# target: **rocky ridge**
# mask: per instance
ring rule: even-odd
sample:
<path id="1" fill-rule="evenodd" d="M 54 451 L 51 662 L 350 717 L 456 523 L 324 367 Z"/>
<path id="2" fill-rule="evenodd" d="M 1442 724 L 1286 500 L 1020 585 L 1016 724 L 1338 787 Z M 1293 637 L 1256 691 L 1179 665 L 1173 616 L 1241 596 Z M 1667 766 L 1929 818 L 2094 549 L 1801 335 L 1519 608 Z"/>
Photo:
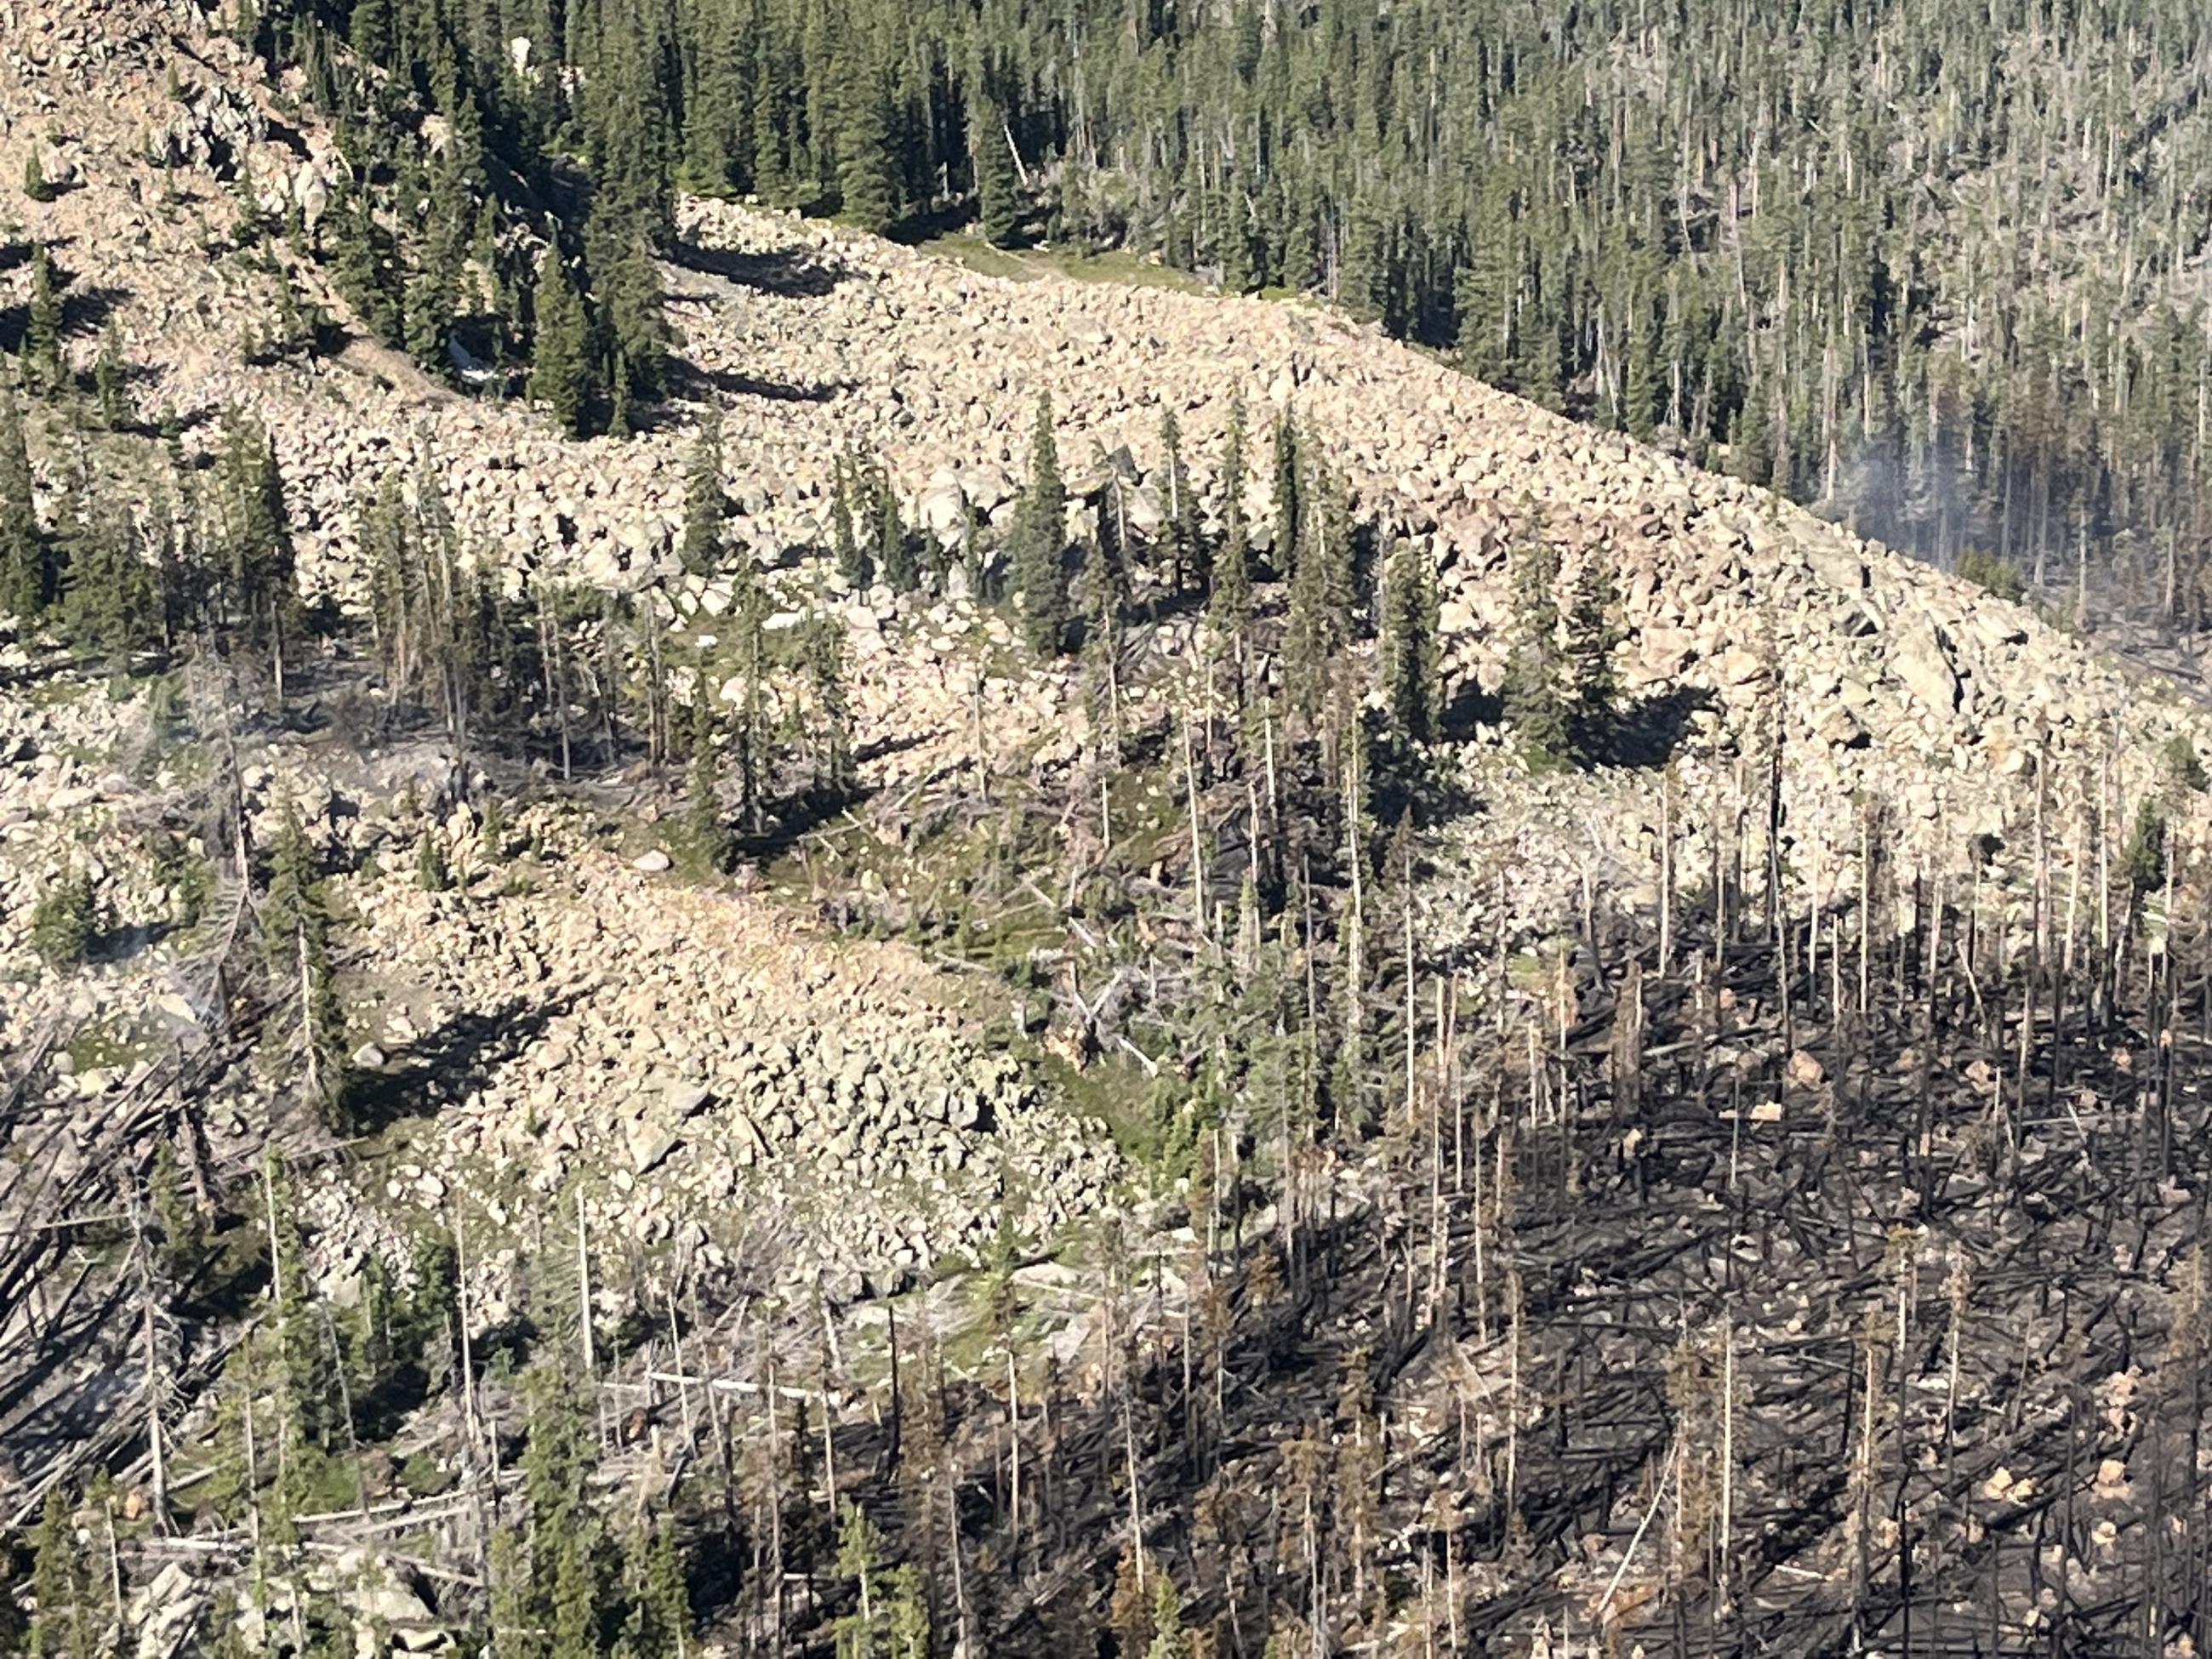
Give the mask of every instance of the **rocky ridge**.
<path id="1" fill-rule="evenodd" d="M 1159 420 L 1178 416 L 1208 513 L 1219 520 L 1218 446 L 1237 401 L 1261 440 L 1277 412 L 1295 410 L 1346 475 L 1361 516 L 1436 560 L 1452 678 L 1480 692 L 1498 684 L 1510 546 L 1532 523 L 1577 562 L 1601 544 L 1624 570 L 1627 631 L 1619 665 L 1632 695 L 1679 703 L 1677 866 L 1707 868 L 1779 733 L 1788 878 L 1832 894 L 1853 880 L 1867 808 L 1883 805 L 1929 872 L 1962 870 L 1990 837 L 2014 842 L 2039 793 L 2052 821 L 2117 838 L 2133 801 L 2159 786 L 2168 739 L 2203 733 L 2197 711 L 2031 615 L 1755 490 L 1548 415 L 1334 315 L 1304 306 L 1039 276 L 1019 281 L 777 213 L 690 201 L 666 283 L 695 402 L 719 413 L 732 496 L 732 552 L 773 574 L 787 605 L 827 590 L 848 606 L 867 784 L 901 788 L 984 750 L 1005 768 L 1054 768 L 1080 754 L 1086 730 L 1070 676 L 1009 653 L 1005 623 L 955 592 L 926 602 L 843 592 L 821 562 L 836 457 L 849 447 L 881 458 L 913 516 L 951 542 L 969 505 L 993 524 L 1012 511 L 1038 394 L 1052 397 L 1064 460 L 1079 495 L 1119 471 L 1139 532 L 1161 520 Z M 147 406 L 253 410 L 275 434 L 309 587 L 362 605 L 356 516 L 365 493 L 394 467 L 435 477 L 468 549 L 515 588 L 542 576 L 633 593 L 674 626 L 711 635 L 728 589 L 680 572 L 674 554 L 690 436 L 684 416 L 632 441 L 565 442 L 526 407 L 467 400 L 371 353 L 247 368 L 239 344 L 271 315 L 276 276 L 225 245 L 221 223 L 239 184 L 310 212 L 338 162 L 321 137 L 278 120 L 281 97 L 189 5 L 58 8 L 15 3 L 0 66 L 0 178 L 16 177 L 33 148 L 64 193 L 19 209 L 23 232 L 62 248 L 80 300 L 112 311 Z M 611 950 L 638 985 L 599 984 L 458 1114 L 394 1200 L 473 1159 L 517 1162 L 527 1180 L 595 1158 L 632 1179 L 603 1218 L 615 1230 L 677 1224 L 665 1161 L 638 1162 L 677 1119 L 737 1170 L 747 1146 L 769 1183 L 827 1168 L 892 1188 L 1020 1166 L 1066 1212 L 1080 1197 L 1018 1141 L 979 1152 L 978 1132 L 1024 1123 L 1026 1107 L 994 1095 L 966 1125 L 927 1103 L 964 1073 L 959 1044 L 918 1045 L 882 1088 L 880 1143 L 734 1093 L 748 1057 L 791 1098 L 841 1109 L 844 1060 L 793 1041 L 821 1010 L 792 987 L 651 983 L 714 927 L 774 927 L 761 900 L 676 901 L 615 862 L 586 860 L 555 921 L 508 903 L 421 903 L 395 879 L 359 886 L 370 972 L 414 973 L 450 1011 L 501 999 L 539 969 L 561 983 L 592 950 Z M 1659 796 L 1646 772 L 1532 780 L 1494 730 L 1456 754 L 1491 809 L 1443 830 L 1428 925 L 1438 943 L 1547 926 L 1588 886 L 1648 892 L 1657 860 Z M 8 910 L 0 950 L 23 973 L 25 900 L 54 878 L 92 823 L 119 823 L 150 791 L 114 771 L 106 716 L 9 698 L 1 744 Z M 704 995 L 745 1033 L 682 1055 L 639 1041 Z M 927 1255 L 895 1204 L 837 1270 Z M 1528 866 L 1498 915 L 1483 870 L 1510 849 Z M 1196 665 L 1197 627 L 1182 623 L 1157 635 L 1163 658 Z M 1245 498 L 1264 544 L 1272 503 L 1263 466 Z M 666 1103 L 704 1086 L 704 1131 Z M 2183 847 L 2203 842 L 2201 797 L 2176 823 Z M 123 907 L 159 915 L 158 891 L 122 884 Z M 330 832 L 406 842 L 368 817 Z M 0 274 L 0 301 L 20 300 L 21 271 Z"/>

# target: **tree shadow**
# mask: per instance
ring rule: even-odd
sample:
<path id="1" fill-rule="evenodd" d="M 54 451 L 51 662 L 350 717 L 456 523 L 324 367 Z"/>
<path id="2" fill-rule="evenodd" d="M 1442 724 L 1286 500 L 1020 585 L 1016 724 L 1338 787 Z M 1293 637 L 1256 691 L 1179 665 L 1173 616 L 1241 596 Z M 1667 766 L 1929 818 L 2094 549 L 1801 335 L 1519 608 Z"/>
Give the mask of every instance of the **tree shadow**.
<path id="1" fill-rule="evenodd" d="M 670 391 L 677 397 L 702 403 L 717 398 L 755 398 L 774 402 L 819 404 L 830 402 L 854 389 L 856 383 L 848 379 L 803 386 L 761 379 L 738 372 L 705 368 L 681 357 L 671 357 L 666 371 Z"/>
<path id="2" fill-rule="evenodd" d="M 1470 678 L 1454 688 L 1440 712 L 1440 733 L 1448 742 L 1470 741 L 1479 726 L 1495 726 L 1504 723 L 1503 696 L 1484 690 L 1479 683 Z"/>
<path id="3" fill-rule="evenodd" d="M 59 292 L 58 332 L 64 338 L 98 332 L 132 292 L 122 287 L 97 286 L 86 288 L 73 287 Z M 0 307 L 0 348 L 12 356 L 21 351 L 30 330 L 31 307 L 27 302 Z M 56 271 L 56 289 L 61 290 L 63 273 Z"/>
<path id="4" fill-rule="evenodd" d="M 852 275 L 843 262 L 814 251 L 793 247 L 766 253 L 751 253 L 680 240 L 670 253 L 671 262 L 681 268 L 715 276 L 763 294 L 792 298 L 823 298 Z"/>
<path id="5" fill-rule="evenodd" d="M 451 1097 L 464 1096 L 487 1085 L 497 1066 L 514 1058 L 554 1020 L 574 1006 L 574 995 L 570 995 L 533 1005 L 516 997 L 493 1011 L 462 1013 L 412 1044 L 395 1061 L 381 1068 L 358 1073 L 349 1082 L 346 1097 L 347 1114 L 356 1134 L 371 1134 L 406 1117 L 421 1115 L 425 1085 L 435 1080 Z"/>
<path id="6" fill-rule="evenodd" d="M 1668 691 L 1637 700 L 1621 712 L 1597 757 L 1607 763 L 1634 768 L 1655 768 L 1667 765 L 1686 738 L 1694 715 L 1717 704 L 1717 696 L 1710 688 L 1678 686 Z"/>

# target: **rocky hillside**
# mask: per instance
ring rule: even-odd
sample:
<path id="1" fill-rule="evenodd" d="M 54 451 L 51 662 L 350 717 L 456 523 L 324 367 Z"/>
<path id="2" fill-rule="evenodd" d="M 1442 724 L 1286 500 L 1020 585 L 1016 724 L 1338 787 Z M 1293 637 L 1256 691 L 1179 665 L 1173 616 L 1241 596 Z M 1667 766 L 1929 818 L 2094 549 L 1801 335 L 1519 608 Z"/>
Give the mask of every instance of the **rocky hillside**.
<path id="1" fill-rule="evenodd" d="M 0 212 L 0 334 L 14 343 L 30 303 L 27 262 L 3 250 L 39 244 L 64 277 L 64 349 L 88 378 L 106 337 L 118 347 L 134 404 L 173 413 L 175 458 L 152 441 L 100 450 L 103 487 L 150 515 L 211 453 L 228 410 L 267 428 L 283 477 L 307 595 L 367 615 L 366 507 L 389 476 L 436 482 L 465 557 L 509 594 L 550 583 L 622 597 L 695 651 L 728 624 L 735 584 L 685 572 L 678 552 L 700 422 L 720 420 L 730 559 L 763 586 L 777 627 L 832 609 L 846 624 L 859 787 L 850 806 L 742 864 L 735 877 L 700 880 L 671 835 L 679 786 L 655 765 L 617 766 L 571 787 L 545 757 L 462 768 L 434 735 L 346 717 L 374 699 L 342 644 L 312 664 L 297 719 L 270 718 L 182 745 L 173 690 L 88 672 L 25 623 L 0 651 L 0 1062 L 29 1102 L 17 1130 L 100 1121 L 210 1056 L 190 1115 L 204 1121 L 205 1177 L 235 1180 L 260 1157 L 286 1097 L 275 1046 L 231 1024 L 239 996 L 216 968 L 258 901 L 228 886 L 194 897 L 183 871 L 230 852 L 179 805 L 219 764 L 240 777 L 241 837 L 258 849 L 302 818 L 331 890 L 347 1041 L 368 1106 L 353 1136 L 321 1137 L 301 1201 L 318 1281 L 353 1295 L 370 1255 L 448 1229 L 469 1243 L 460 1268 L 482 1333 L 524 1319 L 550 1247 L 590 1262 L 608 1323 L 666 1318 L 682 1293 L 769 1300 L 787 1349 L 814 1365 L 826 1312 L 1060 1251 L 1080 1275 L 1148 1237 L 1164 1307 L 1189 1287 L 1158 1265 L 1169 1249 L 1222 1246 L 1204 1183 L 1148 1188 L 1142 1121 L 1204 1059 L 1149 1054 L 1105 1011 L 1147 980 L 1199 982 L 1206 1006 L 1233 1002 L 1261 924 L 1232 964 L 1214 951 L 1200 835 L 1261 819 L 1259 769 L 1207 779 L 1192 743 L 1218 717 L 1208 623 L 1184 609 L 1147 616 L 1142 671 L 1116 691 L 1165 758 L 1114 796 L 1082 769 L 1096 760 L 1096 689 L 1067 659 L 1040 660 L 957 562 L 937 592 L 851 591 L 836 574 L 831 507 L 841 457 L 881 460 L 906 520 L 952 546 L 1011 529 L 1030 465 L 1030 419 L 1047 396 L 1067 474 L 1072 534 L 1115 482 L 1129 530 L 1155 533 L 1170 518 L 1163 417 L 1173 415 L 1209 536 L 1229 518 L 1220 461 L 1238 409 L 1258 447 L 1293 416 L 1347 484 L 1355 521 L 1379 548 L 1411 547 L 1436 572 L 1445 701 L 1456 711 L 1431 757 L 1449 809 L 1423 813 L 1407 862 L 1404 951 L 1451 976 L 1498 963 L 1497 1033 L 1557 1014 L 1536 969 L 1546 941 L 1757 901 L 1771 928 L 1781 914 L 1838 916 L 1881 945 L 1922 922 L 1925 893 L 1972 905 L 1983 948 L 2013 961 L 2072 882 L 2063 927 L 2087 939 L 2091 879 L 2112 891 L 2146 800 L 2165 802 L 2163 856 L 2185 873 L 2212 832 L 2194 755 L 2212 746 L 2202 710 L 2087 641 L 1844 529 L 1626 441 L 1593 434 L 1321 309 L 1086 277 L 1079 264 L 1015 261 L 1007 275 L 816 223 L 723 202 L 688 201 L 664 272 L 681 392 L 638 436 L 585 442 L 557 438 L 541 410 L 465 393 L 347 332 L 337 298 L 312 269 L 228 238 L 238 198 L 289 204 L 305 221 L 343 161 L 190 0 L 85 8 L 0 0 L 0 181 L 31 159 L 59 189 Z M 1639 743 L 1582 769 L 1534 766 L 1503 720 L 1515 549 L 1534 538 L 1559 547 L 1571 579 L 1604 557 L 1622 583 L 1616 667 Z M 1125 841 L 1133 919 L 1027 867 L 997 957 L 965 953 L 929 931 L 985 878 L 978 845 Z M 124 1346 L 88 1349 L 73 1376 L 28 1385 L 0 1434 L 35 1430 L 43 1447 L 83 1427 Z M 91 967 L 65 972 L 40 961 L 33 919 L 60 884 L 88 877 L 100 896 L 104 945 Z M 294 362 L 258 351 L 289 283 L 337 316 L 340 337 Z M 43 508 L 81 486 L 83 453 L 57 414 L 32 422 Z M 1210 1177 L 1266 1141 L 1256 1086 L 1212 1125 Z M 1379 1191 L 1358 1152 L 1339 1146 L 1317 1182 L 1363 1206 Z M 65 1186 L 113 1149 L 68 1127 L 52 1154 Z M 1264 461 L 1240 504 L 1264 558 L 1277 511 Z M 1080 1297 L 1057 1310 L 1060 1352 L 1083 1353 L 1097 1317 Z M 734 704 L 736 679 L 679 682 L 682 701 Z M 1291 1227 L 1297 1205 L 1254 1205 L 1255 1231 Z M 2150 931 L 2167 927 L 2160 880 L 2140 883 Z M 194 1352 L 211 1369 L 225 1339 L 210 1322 Z"/>

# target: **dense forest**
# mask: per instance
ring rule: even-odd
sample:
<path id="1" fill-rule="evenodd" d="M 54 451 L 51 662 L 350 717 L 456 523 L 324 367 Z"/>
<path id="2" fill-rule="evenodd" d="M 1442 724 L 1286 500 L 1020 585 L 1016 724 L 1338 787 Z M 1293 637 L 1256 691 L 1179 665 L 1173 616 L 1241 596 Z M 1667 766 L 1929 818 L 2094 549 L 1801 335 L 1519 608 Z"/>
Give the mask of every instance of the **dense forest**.
<path id="1" fill-rule="evenodd" d="M 2168 0 L 1948 8 L 1810 4 L 1784 15 L 1738 0 L 1533 8 L 1493 3 L 1034 3 L 793 4 L 778 0 L 275 0 L 246 21 L 261 48 L 304 66 L 313 95 L 336 115 L 364 187 L 327 238 L 365 318 L 434 363 L 457 330 L 475 357 L 537 358 L 534 386 L 570 424 L 622 425 L 629 400 L 659 390 L 665 335 L 652 301 L 652 253 L 666 249 L 675 192 L 750 194 L 902 234 L 974 221 L 1001 246 L 1037 239 L 1147 253 L 1238 290 L 1315 291 L 1534 399 L 1767 483 L 1901 547 L 2047 590 L 2095 577 L 2191 628 L 2200 619 L 2208 326 L 2198 279 L 2208 229 L 2205 14 Z M 536 252 L 549 224 L 560 257 Z"/>

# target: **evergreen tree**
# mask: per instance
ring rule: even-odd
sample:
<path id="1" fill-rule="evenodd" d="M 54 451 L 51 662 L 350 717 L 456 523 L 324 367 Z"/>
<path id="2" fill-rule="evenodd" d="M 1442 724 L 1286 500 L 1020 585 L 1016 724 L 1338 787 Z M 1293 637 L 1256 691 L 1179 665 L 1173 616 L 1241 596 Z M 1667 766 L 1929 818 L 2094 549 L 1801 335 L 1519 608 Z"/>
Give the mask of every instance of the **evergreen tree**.
<path id="1" fill-rule="evenodd" d="M 94 366 L 95 394 L 101 423 L 111 432 L 123 431 L 131 424 L 131 416 L 125 392 L 118 332 L 112 319 L 103 335 L 101 349 Z"/>
<path id="2" fill-rule="evenodd" d="M 1570 750 L 1570 722 L 1557 598 L 1561 562 L 1559 549 L 1531 519 L 1517 539 L 1511 556 L 1512 635 L 1504 690 L 1504 714 L 1531 751 L 1542 757 L 1562 757 Z"/>
<path id="3" fill-rule="evenodd" d="M 1016 247 L 1020 240 L 1020 204 L 1018 173 L 1009 145 L 1008 127 L 1002 112 L 996 104 L 980 94 L 971 100 L 969 146 L 976 186 L 980 228 L 984 239 L 992 246 L 1004 249 Z"/>
<path id="4" fill-rule="evenodd" d="M 862 1509 L 848 1500 L 842 1507 L 837 1530 L 836 1572 L 854 1583 L 858 1595 L 854 1610 L 836 1620 L 836 1652 L 838 1659 L 872 1659 L 881 1650 L 881 1633 L 887 1620 L 879 1583 L 882 1558 L 882 1536 Z"/>
<path id="5" fill-rule="evenodd" d="M 1245 483 L 1243 409 L 1240 399 L 1232 404 L 1222 462 L 1224 544 L 1219 557 L 1213 562 L 1211 598 L 1218 624 L 1224 633 L 1241 628 L 1250 610 L 1251 576 L 1243 496 Z"/>
<path id="6" fill-rule="evenodd" d="M 1274 558 L 1279 574 L 1289 576 L 1303 547 L 1305 526 L 1302 512 L 1303 470 L 1294 413 L 1287 408 L 1278 416 L 1273 436 L 1275 507 Z"/>
<path id="7" fill-rule="evenodd" d="M 528 390 L 531 398 L 547 406 L 562 431 L 573 438 L 585 435 L 593 393 L 588 347 L 588 327 L 583 304 L 556 250 L 547 251 L 536 292 L 536 323 Z"/>
<path id="8" fill-rule="evenodd" d="M 74 866 L 42 892 L 31 910 L 29 941 L 33 951 L 50 968 L 59 970 L 73 968 L 86 961 L 100 922 L 96 888 L 88 872 Z"/>
<path id="9" fill-rule="evenodd" d="M 0 380 L 0 612 L 26 621 L 38 618 L 58 595 L 60 574 L 52 550 L 42 533 L 34 508 L 33 472 L 27 449 L 21 410 L 3 378 Z"/>
<path id="10" fill-rule="evenodd" d="M 433 828 L 426 828 L 418 838 L 415 864 L 415 882 L 418 890 L 430 894 L 450 890 L 453 880 L 440 837 Z"/>
<path id="11" fill-rule="evenodd" d="M 1574 754 L 1587 763 L 1602 759 L 1612 745 L 1618 715 L 1619 678 L 1613 658 L 1623 636 L 1613 558 L 1610 548 L 1601 544 L 1588 548 L 1576 578 L 1565 625 L 1565 671 L 1570 738 Z"/>
<path id="12" fill-rule="evenodd" d="M 848 455 L 838 461 L 831 503 L 833 551 L 838 573 L 851 592 L 864 592 L 872 582 L 876 573 L 872 558 L 860 541 L 856 523 L 855 501 L 860 483 L 860 465 L 857 456 Z"/>
<path id="13" fill-rule="evenodd" d="M 872 479 L 877 524 L 878 567 L 883 580 L 896 593 L 911 593 L 918 585 L 919 576 L 914 550 L 902 518 L 897 496 L 886 470 L 878 462 Z"/>
<path id="14" fill-rule="evenodd" d="M 106 514 L 92 521 L 77 515 L 64 537 L 64 584 L 61 629 L 75 645 L 105 659 L 121 663 L 135 651 L 153 647 L 160 640 L 160 608 L 153 570 L 139 552 L 134 528 L 127 522 Z M 77 503 L 78 515 L 94 511 L 88 501 Z"/>
<path id="15" fill-rule="evenodd" d="M 1182 1625 L 1180 1599 L 1170 1576 L 1164 1571 L 1157 1574 L 1152 1615 L 1152 1635 L 1146 1651 L 1146 1659 L 1192 1659 L 1192 1644 Z"/>
<path id="16" fill-rule="evenodd" d="M 1060 470 L 1049 395 L 1040 394 L 1033 434 L 1030 474 L 1018 506 L 1014 531 L 1012 570 L 1016 593 L 1021 606 L 1024 635 L 1033 649 L 1043 654 L 1057 653 L 1067 618 L 1067 596 L 1064 565 L 1066 544 L 1066 493 Z"/>
<path id="17" fill-rule="evenodd" d="M 66 379 L 61 349 L 62 311 L 53 264 L 47 246 L 42 241 L 32 246 L 31 291 L 22 347 L 29 387 L 34 391 L 50 393 L 60 389 Z"/>
<path id="18" fill-rule="evenodd" d="M 327 901 L 311 845 L 294 807 L 287 802 L 271 848 L 270 877 L 258 909 L 264 957 L 272 982 L 286 993 L 298 1019 L 298 1052 L 303 1094 L 329 1128 L 343 1130 L 347 1062 L 343 1016 L 329 945 L 330 926 Z"/>
<path id="19" fill-rule="evenodd" d="M 1393 734 L 1402 744 L 1425 744 L 1438 738 L 1441 680 L 1438 605 L 1433 563 L 1407 543 L 1401 544 L 1388 569 L 1384 602 L 1384 697 Z"/>
<path id="20" fill-rule="evenodd" d="M 720 767 L 706 684 L 703 673 L 694 697 L 685 823 L 686 835 L 693 855 L 705 869 L 718 872 L 726 867 L 731 852 L 728 831 L 720 798 Z"/>
<path id="21" fill-rule="evenodd" d="M 805 661 L 813 696 L 817 729 L 814 734 L 815 787 L 835 800 L 849 796 L 856 784 L 849 692 L 845 682 L 847 641 L 843 618 L 826 609 L 817 609 L 808 623 Z"/>
<path id="22" fill-rule="evenodd" d="M 279 1364 L 279 1454 L 298 1486 L 303 1486 L 307 1449 L 328 1451 L 343 1437 L 342 1395 L 329 1325 L 307 1266 L 295 1200 L 284 1165 L 272 1151 L 264 1164 L 264 1188 L 273 1245 L 274 1322 Z"/>
<path id="23" fill-rule="evenodd" d="M 1167 584 L 1170 595 L 1181 595 L 1188 580 L 1194 580 L 1202 592 L 1211 590 L 1212 568 L 1202 532 L 1200 504 L 1184 465 L 1179 424 L 1172 408 L 1163 410 L 1160 434 L 1168 499 L 1163 503 L 1169 561 Z"/>
<path id="24" fill-rule="evenodd" d="M 86 1569 L 86 1553 L 78 1543 L 70 1504 L 58 1484 L 48 1490 L 32 1540 L 32 1594 L 36 1609 L 29 1626 L 27 1650 L 36 1659 L 91 1659 L 95 1650 L 89 1602 L 92 1592 Z"/>
<path id="25" fill-rule="evenodd" d="M 58 192 L 46 177 L 41 157 L 42 146 L 34 142 L 30 147 L 26 158 L 23 183 L 24 194 L 34 202 L 45 204 L 55 199 Z"/>
<path id="26" fill-rule="evenodd" d="M 723 457 L 720 418 L 711 415 L 702 422 L 687 478 L 684 519 L 679 555 L 684 570 L 693 574 L 711 575 L 717 571 L 721 559 L 722 535 L 730 511 L 730 501 L 723 483 Z"/>
<path id="27" fill-rule="evenodd" d="M 899 213 L 890 128 L 882 77 L 864 49 L 854 46 L 847 66 L 836 138 L 839 156 L 837 182 L 843 217 L 860 228 L 878 234 L 889 232 Z"/>
<path id="28" fill-rule="evenodd" d="M 302 632 L 301 607 L 295 578 L 295 552 L 282 477 L 268 433 L 235 410 L 228 420 L 217 475 L 225 556 L 222 604 L 229 639 L 264 653 L 273 671 L 279 701 L 283 694 L 287 656 L 292 641 Z"/>

